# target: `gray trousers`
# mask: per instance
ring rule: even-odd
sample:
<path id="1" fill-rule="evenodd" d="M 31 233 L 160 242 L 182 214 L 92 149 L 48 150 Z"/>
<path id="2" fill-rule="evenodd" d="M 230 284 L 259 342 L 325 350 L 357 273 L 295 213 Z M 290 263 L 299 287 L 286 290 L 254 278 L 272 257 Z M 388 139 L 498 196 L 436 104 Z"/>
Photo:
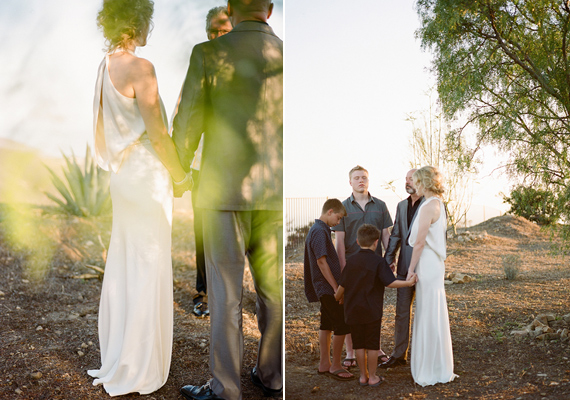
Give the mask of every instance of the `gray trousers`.
<path id="1" fill-rule="evenodd" d="M 411 287 L 397 288 L 396 316 L 395 319 L 395 346 L 392 355 L 393 357 L 407 359 L 408 357 L 409 343 L 411 327 L 412 311 L 412 307 L 415 297 L 415 286 Z M 398 274 L 398 279 L 406 280 L 406 277 L 402 277 Z"/>
<path id="2" fill-rule="evenodd" d="M 203 209 L 203 222 L 205 255 L 211 325 L 210 340 L 210 367 L 213 377 L 211 387 L 218 396 L 228 400 L 241 400 L 240 379 L 243 355 L 242 303 L 245 256 L 248 259 L 257 295 L 256 310 L 258 325 L 261 336 L 259 343 L 256 367 L 257 375 L 266 387 L 274 389 L 282 388 L 283 272 L 282 244 L 283 240 L 283 219 L 281 211 L 224 211 Z"/>

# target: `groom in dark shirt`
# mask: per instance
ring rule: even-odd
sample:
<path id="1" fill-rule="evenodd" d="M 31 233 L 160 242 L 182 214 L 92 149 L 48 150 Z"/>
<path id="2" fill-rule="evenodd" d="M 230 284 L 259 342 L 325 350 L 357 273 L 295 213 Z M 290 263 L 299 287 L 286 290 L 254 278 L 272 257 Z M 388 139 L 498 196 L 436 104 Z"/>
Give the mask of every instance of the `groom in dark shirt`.
<path id="1" fill-rule="evenodd" d="M 397 280 L 406 280 L 413 250 L 408 241 L 409 232 L 417 211 L 424 198 L 418 195 L 414 186 L 412 176 L 416 169 L 413 169 L 407 172 L 405 187 L 406 191 L 410 196 L 406 199 L 398 203 L 394 224 L 385 256 L 386 261 L 391 267 L 394 272 L 397 269 Z M 393 367 L 406 364 L 408 351 L 412 313 L 412 307 L 415 296 L 415 286 L 397 289 L 396 319 L 395 322 L 395 348 L 390 358 L 385 362 L 378 365 L 382 368 Z M 396 267 L 395 256 L 398 249 L 400 249 L 397 265 Z"/>

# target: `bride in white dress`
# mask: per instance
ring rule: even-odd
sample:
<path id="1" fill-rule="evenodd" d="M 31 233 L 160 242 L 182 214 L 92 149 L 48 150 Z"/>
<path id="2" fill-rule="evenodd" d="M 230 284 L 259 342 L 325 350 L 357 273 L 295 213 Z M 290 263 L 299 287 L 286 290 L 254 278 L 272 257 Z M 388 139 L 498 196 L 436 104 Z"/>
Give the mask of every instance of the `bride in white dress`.
<path id="1" fill-rule="evenodd" d="M 416 171 L 412 176 L 419 195 L 424 195 L 425 200 L 419 208 L 409 235 L 409 244 L 413 247 L 413 251 L 409 269 L 409 275 L 417 274 L 416 293 L 416 307 L 412 337 L 411 366 L 412 377 L 417 384 L 424 386 L 450 382 L 455 379 L 451 338 L 444 281 L 446 250 L 446 233 L 447 225 L 445 209 L 439 196 L 443 193 L 441 174 L 437 168 L 426 166 Z"/>
<path id="2" fill-rule="evenodd" d="M 93 385 L 102 384 L 109 395 L 114 396 L 135 392 L 148 394 L 162 387 L 168 378 L 171 358 L 173 329 L 173 299 L 171 249 L 172 198 L 173 184 L 184 187 L 190 179 L 179 162 L 173 143 L 167 132 L 165 111 L 160 98 L 153 64 L 134 55 L 135 47 L 146 45 L 154 4 L 148 0 L 105 0 L 98 16 L 98 25 L 102 28 L 110 48 L 100 66 L 95 90 L 94 109 L 94 133 L 96 158 L 101 168 L 112 171 L 110 185 L 113 208 L 113 222 L 99 309 L 99 337 L 101 352 L 101 368 L 87 372 L 95 379 Z"/>

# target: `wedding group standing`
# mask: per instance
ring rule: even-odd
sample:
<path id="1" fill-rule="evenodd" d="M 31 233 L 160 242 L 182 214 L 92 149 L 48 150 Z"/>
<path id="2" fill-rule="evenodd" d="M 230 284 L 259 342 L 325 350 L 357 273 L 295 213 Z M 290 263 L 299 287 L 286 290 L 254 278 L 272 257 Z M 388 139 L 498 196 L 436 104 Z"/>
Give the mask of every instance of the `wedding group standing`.
<path id="1" fill-rule="evenodd" d="M 257 296 L 256 312 L 260 337 L 256 365 L 250 372 L 251 382 L 269 397 L 282 393 L 282 296 L 282 244 L 283 44 L 267 23 L 274 7 L 270 0 L 229 0 L 227 6 L 208 13 L 207 30 L 208 41 L 194 46 L 169 135 L 168 120 L 160 97 L 154 65 L 135 54 L 136 47 L 145 46 L 152 24 L 153 0 L 105 0 L 96 20 L 107 41 L 108 50 L 99 68 L 94 97 L 94 132 L 96 159 L 101 168 L 112 172 L 110 185 L 113 208 L 113 222 L 99 309 L 100 369 L 87 371 L 112 397 L 134 392 L 149 394 L 161 388 L 167 382 L 171 362 L 173 329 L 173 296 L 171 242 L 173 194 L 178 197 L 192 189 L 194 211 L 201 217 L 194 227 L 204 243 L 196 243 L 203 255 L 206 273 L 198 272 L 197 293 L 193 312 L 198 316 L 210 315 L 210 380 L 185 386 L 179 391 L 186 399 L 242 399 L 240 379 L 243 355 L 242 300 L 244 265 L 249 261 Z"/>
<path id="2" fill-rule="evenodd" d="M 348 174 L 353 193 L 346 200 L 328 199 L 323 205 L 321 214 L 307 234 L 305 245 L 304 272 L 305 293 L 309 302 L 320 302 L 320 326 L 319 335 L 320 357 L 318 373 L 340 381 L 349 381 L 357 378 L 349 369 L 357 366 L 359 370 L 358 382 L 360 386 L 378 387 L 385 379 L 377 375 L 377 368 L 398 368 L 410 362 L 412 379 L 418 384 L 424 386 L 450 382 L 455 379 L 452 346 L 446 296 L 444 286 L 447 223 L 446 212 L 441 196 L 444 192 L 441 173 L 438 169 L 430 166 L 410 170 L 406 176 L 405 188 L 410 197 L 398 203 L 394 225 L 385 203 L 369 193 L 368 170 L 356 165 Z M 382 350 L 380 337 L 385 287 L 397 288 L 394 347 L 390 357 Z M 343 346 L 346 342 L 346 358 L 341 362 Z M 412 308 L 415 300 L 416 306 L 412 329 Z M 332 231 L 335 231 L 336 249 L 332 240 Z"/>

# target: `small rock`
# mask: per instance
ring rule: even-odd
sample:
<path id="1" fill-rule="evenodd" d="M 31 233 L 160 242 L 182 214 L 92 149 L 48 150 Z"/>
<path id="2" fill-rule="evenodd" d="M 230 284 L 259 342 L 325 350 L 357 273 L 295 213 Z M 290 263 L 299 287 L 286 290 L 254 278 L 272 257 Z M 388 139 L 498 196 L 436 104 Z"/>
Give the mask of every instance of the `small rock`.
<path id="1" fill-rule="evenodd" d="M 320 387 L 316 386 L 311 389 L 311 393 L 317 393 L 320 389 Z"/>
<path id="2" fill-rule="evenodd" d="M 83 301 L 84 299 L 81 293 L 79 293 L 77 297 L 79 299 L 77 300 Z"/>
<path id="3" fill-rule="evenodd" d="M 570 314 L 567 314 L 562 317 L 563 318 L 565 322 L 570 323 Z"/>
<path id="4" fill-rule="evenodd" d="M 31 373 L 30 376 L 33 379 L 39 380 L 43 376 L 41 372 L 33 372 L 35 373 Z"/>
<path id="5" fill-rule="evenodd" d="M 37 325 L 36 331 L 40 331 L 44 329 L 43 328 L 40 324 L 38 327 Z"/>
<path id="6" fill-rule="evenodd" d="M 453 284 L 453 281 L 449 280 L 444 280 L 444 284 L 446 285 L 450 285 Z"/>
<path id="7" fill-rule="evenodd" d="M 536 375 L 539 377 L 547 377 L 547 374 L 540 373 Z"/>
<path id="8" fill-rule="evenodd" d="M 20 310 L 21 309 L 18 305 L 16 308 L 16 310 Z"/>
<path id="9" fill-rule="evenodd" d="M 560 384 L 558 382 L 554 382 L 554 381 L 550 383 L 550 386 L 557 386 Z"/>
<path id="10" fill-rule="evenodd" d="M 81 357 L 82 355 L 83 357 L 85 353 L 81 351 L 78 351 L 77 354 Z"/>
<path id="11" fill-rule="evenodd" d="M 93 346 L 93 342 L 92 341 L 88 341 L 88 343 L 86 343 L 90 346 Z"/>
<path id="12" fill-rule="evenodd" d="M 22 283 L 29 283 L 29 280 L 25 279 L 22 279 Z"/>
<path id="13" fill-rule="evenodd" d="M 54 333 L 59 336 L 60 335 L 63 333 L 61 330 L 56 330 Z"/>
<path id="14" fill-rule="evenodd" d="M 206 347 L 206 343 L 202 342 L 200 342 L 199 345 L 199 347 L 204 348 Z"/>
<path id="15" fill-rule="evenodd" d="M 21 395 L 23 393 L 21 389 L 17 388 L 16 388 L 14 392 L 19 395 Z"/>
<path id="16" fill-rule="evenodd" d="M 89 347 L 86 343 L 82 343 L 81 346 L 81 348 L 88 348 Z"/>
<path id="17" fill-rule="evenodd" d="M 74 320 L 79 318 L 80 316 L 79 314 L 75 313 L 70 313 L 68 316 L 68 320 Z"/>
<path id="18" fill-rule="evenodd" d="M 535 318 L 537 319 L 543 323 L 547 325 L 549 321 L 554 321 L 555 319 L 555 315 L 551 313 L 542 313 L 544 314 L 540 314 Z"/>
<path id="19" fill-rule="evenodd" d="M 4 292 L 0 290 L 0 296 L 4 296 L 6 294 Z"/>
<path id="20" fill-rule="evenodd" d="M 516 331 L 512 331 L 511 334 L 511 335 L 519 337 L 523 337 L 529 335 L 530 330 L 520 330 Z"/>

